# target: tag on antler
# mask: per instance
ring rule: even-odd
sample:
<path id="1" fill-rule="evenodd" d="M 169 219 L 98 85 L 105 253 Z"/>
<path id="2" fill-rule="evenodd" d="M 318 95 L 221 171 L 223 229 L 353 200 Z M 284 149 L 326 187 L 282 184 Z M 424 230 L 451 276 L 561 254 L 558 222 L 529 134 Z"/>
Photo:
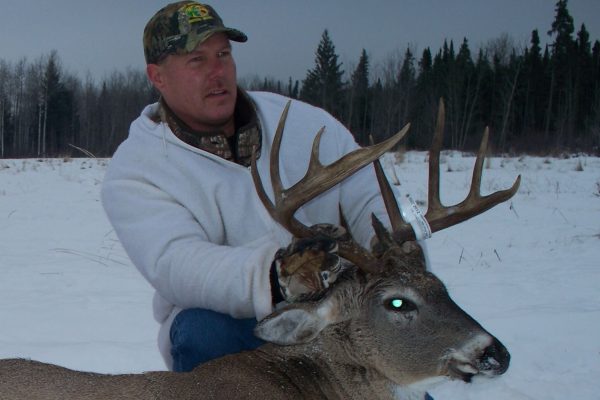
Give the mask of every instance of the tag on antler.
<path id="1" fill-rule="evenodd" d="M 412 226 L 417 240 L 429 239 L 432 235 L 432 230 L 427 220 L 416 203 L 409 194 L 400 197 L 401 213 L 404 220 Z"/>

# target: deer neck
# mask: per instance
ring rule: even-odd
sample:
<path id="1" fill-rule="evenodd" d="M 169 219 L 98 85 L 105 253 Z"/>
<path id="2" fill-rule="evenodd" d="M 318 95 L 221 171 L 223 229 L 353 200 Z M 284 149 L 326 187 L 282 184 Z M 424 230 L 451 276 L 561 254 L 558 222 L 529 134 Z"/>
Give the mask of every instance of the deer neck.
<path id="1" fill-rule="evenodd" d="M 367 366 L 355 357 L 347 343 L 342 344 L 339 340 L 334 338 L 335 333 L 324 332 L 318 338 L 309 343 L 291 346 L 280 346 L 269 343 L 258 350 L 271 360 L 277 367 L 278 372 L 294 383 L 298 387 L 307 392 L 306 399 L 318 392 L 321 397 L 315 398 L 341 399 L 417 400 L 422 400 L 425 394 L 424 390 L 401 387 L 391 381 L 374 369 Z"/>

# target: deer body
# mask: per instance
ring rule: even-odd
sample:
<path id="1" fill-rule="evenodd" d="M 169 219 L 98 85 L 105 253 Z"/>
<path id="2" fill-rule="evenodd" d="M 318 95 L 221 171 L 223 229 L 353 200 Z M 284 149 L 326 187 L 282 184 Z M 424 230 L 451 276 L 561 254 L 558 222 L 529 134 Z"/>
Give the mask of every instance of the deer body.
<path id="1" fill-rule="evenodd" d="M 79 372 L 53 365 L 20 359 L 4 360 L 0 363 L 1 385 L 0 398 L 15 400 L 60 400 L 143 399 L 182 400 L 215 399 L 351 399 L 344 388 L 328 380 L 322 368 L 316 366 L 313 360 L 305 356 L 284 359 L 263 350 L 256 351 L 227 356 L 208 363 L 189 373 L 155 372 L 130 375 L 107 375 Z"/>

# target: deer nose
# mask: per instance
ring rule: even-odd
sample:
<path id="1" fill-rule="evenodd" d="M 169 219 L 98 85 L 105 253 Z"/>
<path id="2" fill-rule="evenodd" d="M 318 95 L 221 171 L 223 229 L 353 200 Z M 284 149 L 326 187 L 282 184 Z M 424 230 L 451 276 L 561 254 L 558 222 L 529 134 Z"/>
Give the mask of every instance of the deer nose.
<path id="1" fill-rule="evenodd" d="M 485 374 L 498 375 L 505 373 L 509 366 L 510 360 L 510 354 L 506 348 L 498 339 L 494 338 L 494 339 L 491 345 L 484 349 L 484 351 L 477 361 L 479 371 Z"/>

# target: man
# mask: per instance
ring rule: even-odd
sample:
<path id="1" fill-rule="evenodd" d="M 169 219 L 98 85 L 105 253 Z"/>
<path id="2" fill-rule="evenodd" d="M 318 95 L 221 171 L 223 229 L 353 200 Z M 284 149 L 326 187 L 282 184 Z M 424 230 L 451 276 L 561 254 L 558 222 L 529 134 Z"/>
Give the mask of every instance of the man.
<path id="1" fill-rule="evenodd" d="M 169 368 L 178 371 L 189 371 L 202 362 L 231 353 L 255 348 L 263 343 L 252 334 L 256 322 L 272 312 L 276 304 L 283 300 L 291 301 L 315 294 L 315 289 L 298 275 L 292 277 L 293 285 L 281 277 L 287 270 L 305 268 L 298 256 L 307 247 L 321 254 L 322 264 L 314 277 L 325 287 L 334 281 L 341 265 L 329 240 L 291 241 L 291 236 L 269 216 L 256 193 L 249 169 L 252 148 L 259 150 L 257 169 L 264 182 L 269 182 L 269 155 L 276 126 L 288 99 L 274 94 L 245 92 L 236 85 L 236 71 L 230 41 L 244 42 L 248 39 L 242 32 L 226 27 L 212 7 L 188 0 L 165 6 L 149 21 L 144 32 L 144 46 L 148 77 L 161 95 L 159 102 L 148 106 L 131 125 L 129 136 L 117 150 L 107 171 L 102 190 L 102 199 L 106 212 L 131 260 L 155 289 L 154 314 L 160 325 L 159 346 Z M 293 100 L 288 116 L 281 151 L 281 172 L 283 183 L 288 187 L 298 181 L 306 171 L 314 135 L 321 127 L 325 127 L 320 156 L 322 163 L 329 164 L 357 147 L 350 133 L 337 121 L 323 110 Z M 372 237 L 371 214 L 375 213 L 382 221 L 388 221 L 372 168 L 365 168 L 349 179 L 300 208 L 295 217 L 307 225 L 323 223 L 340 225 L 338 203 L 343 208 L 354 238 L 367 248 Z"/>

